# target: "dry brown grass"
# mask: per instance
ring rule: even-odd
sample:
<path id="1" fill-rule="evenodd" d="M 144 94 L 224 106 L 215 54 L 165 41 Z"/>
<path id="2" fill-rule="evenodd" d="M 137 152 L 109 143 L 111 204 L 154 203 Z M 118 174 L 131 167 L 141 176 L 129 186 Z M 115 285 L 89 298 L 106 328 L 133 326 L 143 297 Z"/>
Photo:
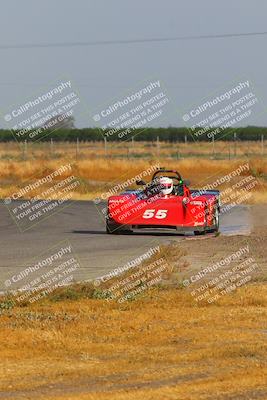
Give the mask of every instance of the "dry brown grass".
<path id="1" fill-rule="evenodd" d="M 225 296 L 217 304 L 196 306 L 189 292 L 177 289 L 165 290 L 151 290 L 141 299 L 121 305 L 100 300 L 67 301 L 55 303 L 45 300 L 41 303 L 4 312 L 1 318 L 1 329 L 0 334 L 1 344 L 1 382 L 2 398 L 20 399 L 24 398 L 54 400 L 95 399 L 99 400 L 116 399 L 152 399 L 239 399 L 266 398 L 266 358 L 267 354 L 266 335 L 267 302 L 266 286 L 259 285 L 242 288 L 233 294 Z"/>
<path id="2" fill-rule="evenodd" d="M 179 170 L 183 177 L 191 180 L 192 186 L 199 187 L 212 182 L 249 161 L 250 166 L 250 172 L 257 178 L 259 183 L 253 193 L 250 203 L 260 203 L 266 201 L 267 158 L 260 157 L 259 143 L 242 143 L 238 145 L 236 158 L 229 160 L 224 150 L 229 148 L 229 143 L 217 142 L 216 147 L 219 156 L 226 155 L 226 160 L 211 159 L 210 144 L 202 143 L 173 145 L 162 143 L 159 154 L 154 143 L 136 143 L 135 148 L 131 150 L 131 144 L 110 145 L 107 158 L 102 143 L 80 144 L 79 154 L 77 158 L 75 144 L 59 143 L 54 144 L 51 152 L 50 144 L 44 143 L 28 145 L 26 156 L 18 145 L 9 143 L 0 145 L 0 175 L 1 181 L 0 198 L 8 197 L 26 182 L 55 170 L 61 166 L 70 163 L 74 166 L 72 172 L 81 179 L 81 184 L 72 195 L 72 199 L 93 199 L 117 183 L 121 183 L 147 169 L 152 165 L 159 165 Z M 179 152 L 184 158 L 178 160 L 175 155 L 179 146 Z M 246 153 L 249 148 L 249 155 Z M 224 189 L 224 185 L 219 189 Z"/>

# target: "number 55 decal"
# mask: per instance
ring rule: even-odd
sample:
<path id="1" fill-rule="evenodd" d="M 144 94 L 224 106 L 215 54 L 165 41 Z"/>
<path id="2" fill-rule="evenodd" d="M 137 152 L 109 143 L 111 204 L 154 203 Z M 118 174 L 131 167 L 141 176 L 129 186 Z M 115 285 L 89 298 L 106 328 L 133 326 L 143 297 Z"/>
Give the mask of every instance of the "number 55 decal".
<path id="1" fill-rule="evenodd" d="M 142 217 L 145 219 L 149 219 L 154 217 L 158 219 L 164 219 L 168 216 L 167 215 L 168 210 L 145 210 L 145 211 Z"/>

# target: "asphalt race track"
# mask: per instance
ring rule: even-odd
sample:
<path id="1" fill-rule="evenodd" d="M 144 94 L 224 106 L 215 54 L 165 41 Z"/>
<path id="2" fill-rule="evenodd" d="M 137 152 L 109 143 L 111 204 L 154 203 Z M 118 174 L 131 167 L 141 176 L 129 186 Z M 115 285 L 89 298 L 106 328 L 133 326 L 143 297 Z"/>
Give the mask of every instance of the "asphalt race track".
<path id="1" fill-rule="evenodd" d="M 80 267 L 75 276 L 76 281 L 93 279 L 104 274 L 144 253 L 150 248 L 164 242 L 186 240 L 186 237 L 170 232 L 144 232 L 139 231 L 129 235 L 106 235 L 104 222 L 100 217 L 93 202 L 88 201 L 73 201 L 63 210 L 40 222 L 26 231 L 21 232 L 11 217 L 7 208 L 2 201 L 0 205 L 0 230 L 1 246 L 0 269 L 0 290 L 6 290 L 6 280 L 33 264 L 33 260 L 42 259 L 42 255 L 61 242 L 70 243 L 79 260 Z M 223 235 L 236 235 L 249 234 L 251 225 L 249 207 L 243 206 L 236 206 L 228 212 L 221 215 L 220 230 Z"/>

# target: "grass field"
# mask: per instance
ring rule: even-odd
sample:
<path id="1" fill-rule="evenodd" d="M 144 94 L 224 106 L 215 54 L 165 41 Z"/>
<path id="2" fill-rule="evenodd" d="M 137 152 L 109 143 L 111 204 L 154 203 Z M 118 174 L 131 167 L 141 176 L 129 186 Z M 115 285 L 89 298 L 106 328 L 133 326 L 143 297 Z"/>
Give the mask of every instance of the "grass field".
<path id="1" fill-rule="evenodd" d="M 1 366 L 1 397 L 13 399 L 32 398 L 57 400 L 62 399 L 124 399 L 192 399 L 262 399 L 267 397 L 266 384 L 266 358 L 267 354 L 266 335 L 267 302 L 265 286 L 256 285 L 243 288 L 211 305 L 196 305 L 189 293 L 184 289 L 152 290 L 140 299 L 120 305 L 102 300 L 88 300 L 53 302 L 46 300 L 38 304 L 4 311 L 1 317 Z"/>
<path id="2" fill-rule="evenodd" d="M 47 175 L 61 166 L 70 163 L 72 164 L 72 173 L 80 180 L 80 184 L 72 194 L 71 199 L 93 199 L 116 184 L 132 178 L 156 164 L 180 171 L 183 177 L 189 179 L 193 187 L 198 187 L 211 183 L 218 178 L 249 162 L 249 171 L 241 175 L 253 175 L 259 183 L 253 191 L 253 195 L 249 202 L 259 203 L 266 200 L 267 164 L 267 158 L 261 153 L 262 149 L 258 142 L 239 142 L 236 149 L 232 142 L 216 142 L 215 147 L 216 151 L 213 155 L 210 143 L 198 143 L 176 144 L 160 143 L 160 148 L 154 143 L 134 143 L 134 148 L 132 143 L 109 144 L 106 151 L 102 143 L 80 143 L 77 149 L 76 144 L 58 143 L 49 143 L 29 144 L 21 148 L 15 143 L 0 144 L 0 169 L 1 185 L 0 194 L 2 198 L 8 197 L 28 182 Z M 43 193 L 37 191 L 31 195 Z M 41 186 L 43 192 L 46 186 Z M 229 148 L 231 151 L 229 160 Z M 218 189 L 224 189 L 224 185 Z"/>

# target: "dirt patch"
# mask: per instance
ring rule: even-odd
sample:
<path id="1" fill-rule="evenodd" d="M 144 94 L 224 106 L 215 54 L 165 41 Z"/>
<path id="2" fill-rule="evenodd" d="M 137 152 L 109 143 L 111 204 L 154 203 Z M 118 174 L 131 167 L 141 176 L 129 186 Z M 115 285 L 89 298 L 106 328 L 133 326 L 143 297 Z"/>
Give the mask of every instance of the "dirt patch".
<path id="1" fill-rule="evenodd" d="M 249 245 L 249 254 L 246 256 L 253 256 L 259 267 L 255 275 L 255 277 L 261 278 L 263 281 L 267 280 L 267 205 L 256 205 L 250 206 L 250 210 L 252 218 L 252 233 L 248 236 L 241 235 L 233 236 L 224 236 L 220 235 L 216 237 L 212 236 L 206 236 L 202 238 L 197 238 L 193 240 L 189 240 L 181 243 L 181 247 L 187 252 L 186 260 L 190 266 L 185 277 L 212 264 L 217 262 L 245 246 Z"/>

